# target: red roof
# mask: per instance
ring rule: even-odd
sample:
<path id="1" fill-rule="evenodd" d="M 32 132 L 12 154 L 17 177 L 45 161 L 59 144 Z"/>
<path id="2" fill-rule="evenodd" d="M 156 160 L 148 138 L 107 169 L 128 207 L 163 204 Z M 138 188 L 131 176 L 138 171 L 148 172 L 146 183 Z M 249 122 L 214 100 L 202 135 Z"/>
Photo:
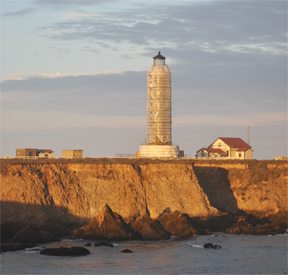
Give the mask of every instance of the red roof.
<path id="1" fill-rule="evenodd" d="M 37 153 L 52 153 L 55 152 L 50 149 L 37 149 Z"/>
<path id="2" fill-rule="evenodd" d="M 245 151 L 250 148 L 252 147 L 240 138 L 233 138 L 221 137 L 217 138 L 220 139 L 230 147 L 233 148 L 245 148 Z M 242 149 L 241 151 L 243 151 Z"/>
<path id="3" fill-rule="evenodd" d="M 217 148 L 204 148 L 202 149 L 210 153 L 221 153 L 219 154 L 224 153 L 226 153 L 222 150 Z"/>

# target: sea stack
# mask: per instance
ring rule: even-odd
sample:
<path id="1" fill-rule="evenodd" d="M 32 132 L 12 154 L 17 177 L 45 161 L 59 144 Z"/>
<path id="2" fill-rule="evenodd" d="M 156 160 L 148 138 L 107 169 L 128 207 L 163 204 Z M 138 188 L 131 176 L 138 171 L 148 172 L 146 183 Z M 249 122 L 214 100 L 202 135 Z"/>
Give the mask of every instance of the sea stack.
<path id="1" fill-rule="evenodd" d="M 184 156 L 184 152 L 179 150 L 179 146 L 172 146 L 171 115 L 171 74 L 169 69 L 165 62 L 165 57 L 159 52 L 154 58 L 153 64 L 147 74 L 147 144 L 140 146 L 140 157 L 165 157 L 174 158 Z"/>

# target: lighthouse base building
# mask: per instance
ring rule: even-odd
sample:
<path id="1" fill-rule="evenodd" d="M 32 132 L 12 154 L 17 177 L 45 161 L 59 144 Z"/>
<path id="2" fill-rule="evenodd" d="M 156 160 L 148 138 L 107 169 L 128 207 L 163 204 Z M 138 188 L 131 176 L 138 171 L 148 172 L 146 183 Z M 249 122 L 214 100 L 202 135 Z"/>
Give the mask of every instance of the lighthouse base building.
<path id="1" fill-rule="evenodd" d="M 165 65 L 165 57 L 162 56 L 159 51 L 158 55 L 153 58 L 154 62 L 147 74 L 147 145 L 140 146 L 140 151 L 139 153 L 140 157 L 160 157 L 175 158 L 184 156 L 184 152 L 180 150 L 178 146 L 172 146 L 171 129 L 171 74 L 167 65 Z"/>
<path id="2" fill-rule="evenodd" d="M 141 145 L 140 148 L 140 157 L 161 158 L 171 158 L 184 157 L 184 151 L 179 150 L 179 148 L 178 146 L 166 145 Z"/>

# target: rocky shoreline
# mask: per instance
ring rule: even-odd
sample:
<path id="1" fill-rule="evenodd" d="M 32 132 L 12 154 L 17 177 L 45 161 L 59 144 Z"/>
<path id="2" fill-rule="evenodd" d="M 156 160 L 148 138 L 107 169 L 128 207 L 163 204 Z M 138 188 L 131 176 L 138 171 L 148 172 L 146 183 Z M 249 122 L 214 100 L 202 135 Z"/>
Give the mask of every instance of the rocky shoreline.
<path id="1" fill-rule="evenodd" d="M 209 235 L 219 231 L 231 234 L 264 235 L 282 234 L 286 232 L 287 226 L 287 163 L 270 161 L 216 162 L 198 162 L 179 160 L 168 161 L 156 160 L 97 159 L 92 160 L 75 161 L 29 161 L 23 162 L 16 160 L 3 162 L 1 166 L 1 242 L 7 244 L 3 249 L 15 249 L 23 244 L 29 244 L 54 242 L 62 238 L 80 238 L 98 241 L 109 240 L 155 240 L 168 239 L 172 236 L 180 238 L 188 238 L 200 235 Z"/>
<path id="2" fill-rule="evenodd" d="M 92 219 L 89 224 L 83 226 L 73 231 L 68 237 L 71 239 L 76 239 L 93 240 L 98 241 L 99 245 L 105 245 L 111 241 L 140 240 L 159 240 L 168 239 L 173 236 L 181 239 L 193 237 L 200 235 L 209 235 L 218 232 L 222 232 L 230 234 L 261 235 L 267 235 L 286 234 L 287 222 L 285 213 L 278 213 L 278 216 L 274 215 L 273 219 L 263 218 L 256 218 L 255 216 L 242 213 L 238 215 L 233 215 L 226 213 L 216 217 L 212 217 L 208 219 L 192 218 L 188 215 L 176 211 L 172 213 L 166 213 L 156 219 L 152 219 L 147 215 L 140 216 L 135 221 L 126 223 L 120 215 L 116 213 L 106 204 L 102 209 L 99 214 Z M 40 244 L 58 241 L 60 236 L 54 235 L 40 228 L 27 226 L 15 234 L 14 238 L 9 240 L 9 243 L 5 243 L 1 245 L 1 252 L 14 251 L 32 247 Z"/>

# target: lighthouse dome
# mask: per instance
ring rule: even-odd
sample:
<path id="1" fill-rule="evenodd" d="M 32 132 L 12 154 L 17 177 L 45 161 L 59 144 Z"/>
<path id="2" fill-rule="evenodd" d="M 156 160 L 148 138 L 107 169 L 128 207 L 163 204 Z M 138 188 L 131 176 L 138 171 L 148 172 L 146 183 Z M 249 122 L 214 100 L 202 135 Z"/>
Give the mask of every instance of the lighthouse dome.
<path id="1" fill-rule="evenodd" d="M 154 64 L 152 65 L 157 66 L 164 66 L 165 64 L 165 59 L 166 59 L 165 57 L 161 55 L 160 50 L 158 53 L 158 56 L 157 54 L 154 58 L 153 56 L 154 62 Z"/>

